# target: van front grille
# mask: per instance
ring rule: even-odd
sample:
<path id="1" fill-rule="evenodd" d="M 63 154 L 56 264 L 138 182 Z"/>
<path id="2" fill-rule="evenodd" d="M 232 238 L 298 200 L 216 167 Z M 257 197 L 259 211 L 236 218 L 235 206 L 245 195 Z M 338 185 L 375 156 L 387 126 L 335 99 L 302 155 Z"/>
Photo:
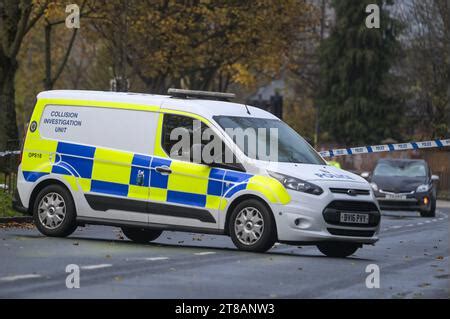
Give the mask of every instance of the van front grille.
<path id="1" fill-rule="evenodd" d="M 378 213 L 378 209 L 377 207 L 373 202 L 361 201 L 339 200 L 335 200 L 330 203 L 327 207 L 328 208 L 332 208 L 332 209 L 348 211 L 363 212 L 377 211 Z"/>
<path id="2" fill-rule="evenodd" d="M 324 209 L 323 214 L 324 219 L 328 224 L 359 228 L 370 227 L 375 227 L 380 223 L 381 215 L 377 207 L 373 202 L 357 201 L 344 201 L 336 200 L 338 201 L 333 201 Z M 369 220 L 368 224 L 350 223 L 341 223 L 340 216 L 342 212 L 346 212 L 363 213 L 369 215 Z"/>
<path id="3" fill-rule="evenodd" d="M 330 188 L 330 190 L 332 193 L 345 194 L 352 196 L 359 195 L 370 195 L 370 191 L 369 190 L 359 189 L 341 188 Z"/>

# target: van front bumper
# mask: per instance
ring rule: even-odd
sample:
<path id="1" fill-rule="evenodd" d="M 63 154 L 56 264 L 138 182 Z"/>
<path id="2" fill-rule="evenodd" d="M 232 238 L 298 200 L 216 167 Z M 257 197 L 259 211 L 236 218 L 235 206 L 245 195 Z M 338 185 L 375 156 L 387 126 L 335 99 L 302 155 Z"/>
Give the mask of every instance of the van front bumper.
<path id="1" fill-rule="evenodd" d="M 381 214 L 375 200 L 372 196 L 361 196 L 350 198 L 345 195 L 334 196 L 336 195 L 326 195 L 321 199 L 305 198 L 300 201 L 295 200 L 286 205 L 277 205 L 276 210 L 274 213 L 277 226 L 278 241 L 286 243 L 304 245 L 313 245 L 323 241 L 342 242 L 348 242 L 364 244 L 373 244 L 379 240 L 378 236 L 380 225 Z M 369 214 L 369 224 L 344 224 L 340 222 L 340 211 Z M 337 206 L 332 204 L 336 202 L 347 204 L 350 202 L 349 206 Z M 299 196 L 315 196 L 313 195 L 296 195 Z"/>
<path id="2" fill-rule="evenodd" d="M 376 194 L 379 205 L 382 210 L 393 210 L 416 211 L 429 211 L 431 207 L 431 204 L 434 199 L 433 192 L 431 189 L 430 191 L 421 193 L 407 194 L 405 199 L 392 199 L 386 198 L 384 194 Z M 427 198 L 428 203 L 425 205 L 425 198 Z"/>

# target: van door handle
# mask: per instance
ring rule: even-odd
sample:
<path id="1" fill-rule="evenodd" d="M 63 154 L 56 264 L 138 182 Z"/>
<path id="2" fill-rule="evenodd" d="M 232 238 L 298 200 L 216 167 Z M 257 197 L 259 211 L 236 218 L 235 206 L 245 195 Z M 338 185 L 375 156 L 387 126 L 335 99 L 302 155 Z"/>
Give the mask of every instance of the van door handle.
<path id="1" fill-rule="evenodd" d="M 156 167 L 156 171 L 162 174 L 171 174 L 172 172 L 172 171 L 169 167 L 165 166 L 159 166 L 161 167 Z"/>

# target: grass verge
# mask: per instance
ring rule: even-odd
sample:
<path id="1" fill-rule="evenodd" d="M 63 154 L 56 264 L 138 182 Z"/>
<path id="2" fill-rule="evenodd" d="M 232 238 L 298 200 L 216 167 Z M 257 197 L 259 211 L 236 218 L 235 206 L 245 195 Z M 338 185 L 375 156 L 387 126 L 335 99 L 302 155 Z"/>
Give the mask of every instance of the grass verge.
<path id="1" fill-rule="evenodd" d="M 22 214 L 16 211 L 12 208 L 12 194 L 10 194 L 4 191 L 5 190 L 0 190 L 0 217 L 10 217 L 23 216 Z"/>

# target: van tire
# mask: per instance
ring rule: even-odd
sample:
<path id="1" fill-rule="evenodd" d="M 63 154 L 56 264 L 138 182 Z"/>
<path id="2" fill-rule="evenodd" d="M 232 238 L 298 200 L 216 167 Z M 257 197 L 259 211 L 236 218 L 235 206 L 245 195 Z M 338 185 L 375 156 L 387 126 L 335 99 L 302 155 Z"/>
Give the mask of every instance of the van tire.
<path id="1" fill-rule="evenodd" d="M 162 231 L 160 230 L 156 230 L 144 228 L 130 227 L 121 227 L 122 231 L 127 238 L 134 242 L 139 243 L 148 243 L 152 241 L 157 239 L 162 233 Z"/>
<path id="2" fill-rule="evenodd" d="M 273 246 L 277 239 L 275 222 L 271 212 L 262 202 L 256 199 L 247 199 L 238 204 L 231 213 L 229 224 L 229 234 L 235 246 L 240 250 L 256 252 L 265 252 Z M 261 233 L 254 243 L 243 243 L 250 237 L 246 236 L 251 233 L 257 234 L 260 228 L 254 228 L 251 218 L 255 221 L 255 225 L 262 225 L 262 235 Z M 246 216 L 249 223 L 247 228 L 247 224 L 242 223 Z M 252 216 L 248 216 L 249 213 Z M 242 228 L 238 227 L 242 225 Z"/>
<path id="3" fill-rule="evenodd" d="M 71 195 L 65 187 L 57 184 L 52 184 L 43 188 L 37 195 L 33 205 L 33 217 L 34 223 L 39 231 L 46 236 L 55 237 L 66 237 L 72 234 L 77 228 L 75 204 Z M 43 224 L 50 223 L 50 220 L 56 220 L 56 214 L 60 220 L 62 215 L 57 214 L 57 209 L 64 209 L 64 216 L 61 223 L 51 228 Z M 54 198 L 53 204 L 49 205 L 48 212 L 53 206 L 54 211 L 49 220 L 45 217 L 41 220 L 38 213 L 41 213 L 41 216 L 46 216 L 46 212 L 43 207 L 49 202 L 49 198 L 51 203 L 51 198 Z"/>
<path id="4" fill-rule="evenodd" d="M 328 257 L 343 258 L 347 257 L 355 253 L 360 246 L 359 244 L 350 243 L 336 242 L 328 242 L 324 243 L 321 243 L 317 245 L 318 250 Z"/>

